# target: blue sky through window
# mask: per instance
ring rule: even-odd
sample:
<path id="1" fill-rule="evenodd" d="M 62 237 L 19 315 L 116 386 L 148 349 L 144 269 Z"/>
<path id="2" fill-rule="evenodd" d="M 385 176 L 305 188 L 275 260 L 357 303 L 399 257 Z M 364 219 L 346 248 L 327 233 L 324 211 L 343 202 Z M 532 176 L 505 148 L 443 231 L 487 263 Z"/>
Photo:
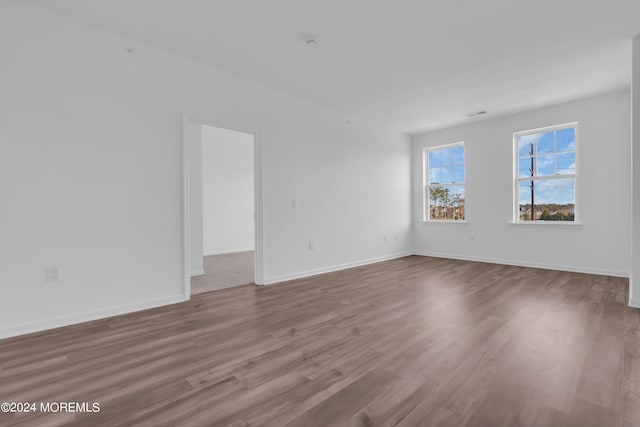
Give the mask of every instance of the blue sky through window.
<path id="1" fill-rule="evenodd" d="M 536 180 L 534 184 L 535 186 L 535 204 L 557 204 L 562 205 L 575 203 L 575 178 Z M 519 198 L 520 204 L 531 204 L 531 194 L 530 181 L 521 181 L 519 184 Z"/>
<path id="2" fill-rule="evenodd" d="M 448 184 L 464 182 L 464 146 L 455 146 L 455 147 L 433 150 L 428 152 L 428 184 Z"/>

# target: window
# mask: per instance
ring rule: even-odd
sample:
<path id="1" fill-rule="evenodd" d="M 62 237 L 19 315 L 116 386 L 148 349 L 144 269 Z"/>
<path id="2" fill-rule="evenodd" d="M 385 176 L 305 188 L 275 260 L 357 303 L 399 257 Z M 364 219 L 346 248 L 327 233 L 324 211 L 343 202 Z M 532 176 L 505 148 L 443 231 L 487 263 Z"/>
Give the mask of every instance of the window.
<path id="1" fill-rule="evenodd" d="M 465 171 L 464 142 L 449 145 L 430 148 L 425 149 L 423 154 L 424 168 L 424 221 L 465 221 Z"/>
<path id="2" fill-rule="evenodd" d="M 577 164 L 577 123 L 563 125 L 523 132 L 514 133 L 515 157 L 515 187 L 516 201 L 514 218 L 516 222 L 545 221 L 554 221 L 575 222 L 576 213 L 575 192 Z"/>

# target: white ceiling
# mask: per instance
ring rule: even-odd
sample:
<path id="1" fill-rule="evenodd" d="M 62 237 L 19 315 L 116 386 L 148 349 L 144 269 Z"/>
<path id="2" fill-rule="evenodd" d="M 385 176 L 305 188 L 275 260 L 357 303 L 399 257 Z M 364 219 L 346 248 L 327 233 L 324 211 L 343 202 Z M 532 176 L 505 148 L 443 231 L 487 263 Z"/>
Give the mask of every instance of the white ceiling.
<path id="1" fill-rule="evenodd" d="M 372 120 L 411 133 L 445 126 L 467 120 L 466 113 L 487 109 L 489 117 L 626 87 L 630 84 L 630 40 L 640 32 L 640 0 L 322 0 L 30 0 L 36 3 L 132 38 L 342 111 L 350 119 Z M 304 43 L 313 34 L 319 42 L 311 48 Z"/>

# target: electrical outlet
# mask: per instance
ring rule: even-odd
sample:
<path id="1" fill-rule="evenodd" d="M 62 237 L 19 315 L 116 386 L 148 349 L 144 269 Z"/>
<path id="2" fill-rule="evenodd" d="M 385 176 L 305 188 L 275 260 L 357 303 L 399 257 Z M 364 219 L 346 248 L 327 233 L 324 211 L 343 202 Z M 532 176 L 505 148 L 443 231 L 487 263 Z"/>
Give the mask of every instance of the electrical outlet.
<path id="1" fill-rule="evenodd" d="M 309 251 L 313 251 L 315 248 L 314 244 L 311 242 L 310 241 L 308 247 Z"/>
<path id="2" fill-rule="evenodd" d="M 46 279 L 47 282 L 51 282 L 60 281 L 61 279 L 61 267 L 59 266 L 49 266 L 51 267 L 46 267 L 45 271 Z"/>

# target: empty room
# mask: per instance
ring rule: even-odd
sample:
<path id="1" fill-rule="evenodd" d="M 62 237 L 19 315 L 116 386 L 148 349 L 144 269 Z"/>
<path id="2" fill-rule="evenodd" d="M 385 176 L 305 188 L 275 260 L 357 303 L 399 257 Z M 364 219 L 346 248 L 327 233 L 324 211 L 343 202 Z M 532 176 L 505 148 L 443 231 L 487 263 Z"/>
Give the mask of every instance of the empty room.
<path id="1" fill-rule="evenodd" d="M 610 2 L 412 1 L 0 0 L 0 426 L 281 426 L 640 427 L 640 2 L 628 0 Z"/>

